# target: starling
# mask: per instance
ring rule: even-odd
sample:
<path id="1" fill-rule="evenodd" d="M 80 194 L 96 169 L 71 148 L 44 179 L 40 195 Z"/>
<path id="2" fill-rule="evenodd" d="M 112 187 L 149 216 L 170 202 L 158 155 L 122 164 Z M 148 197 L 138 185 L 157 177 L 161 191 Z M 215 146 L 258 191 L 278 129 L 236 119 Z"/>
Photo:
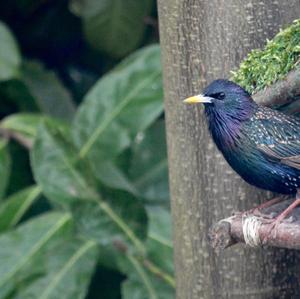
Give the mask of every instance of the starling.
<path id="1" fill-rule="evenodd" d="M 203 103 L 205 107 L 205 113 L 208 124 L 208 128 L 215 143 L 229 164 L 246 182 L 259 188 L 283 194 L 292 194 L 296 195 L 296 200 L 284 211 L 276 218 L 278 224 L 292 209 L 300 204 L 300 119 L 263 106 L 259 106 L 252 98 L 248 92 L 238 85 L 230 81 L 220 79 L 212 82 L 201 94 L 185 99 L 184 102 L 190 104 Z"/>

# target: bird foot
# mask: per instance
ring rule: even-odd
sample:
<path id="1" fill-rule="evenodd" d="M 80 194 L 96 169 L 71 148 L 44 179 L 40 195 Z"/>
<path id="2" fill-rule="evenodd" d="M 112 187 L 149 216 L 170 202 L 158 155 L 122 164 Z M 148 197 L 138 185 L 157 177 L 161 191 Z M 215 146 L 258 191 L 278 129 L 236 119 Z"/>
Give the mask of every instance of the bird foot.
<path id="1" fill-rule="evenodd" d="M 268 230 L 265 235 L 264 240 L 263 238 L 262 244 L 266 244 L 268 240 L 276 238 L 276 234 L 278 229 L 278 227 L 283 220 L 291 213 L 293 209 L 300 205 L 300 198 L 298 194 L 297 193 L 296 200 L 288 207 L 274 219 L 271 221 L 270 226 Z"/>
<path id="2" fill-rule="evenodd" d="M 268 219 L 273 220 L 276 215 L 276 214 L 273 213 L 269 214 L 264 214 L 263 211 L 262 213 L 260 209 L 257 208 L 253 209 L 252 214 L 252 215 L 266 219 Z"/>
<path id="3" fill-rule="evenodd" d="M 276 197 L 272 199 L 259 205 L 258 206 L 251 209 L 247 211 L 241 213 L 245 216 L 252 215 L 269 219 L 273 219 L 274 217 L 274 215 L 267 215 L 261 212 L 261 210 L 269 207 L 283 200 L 283 198 L 281 197 Z"/>

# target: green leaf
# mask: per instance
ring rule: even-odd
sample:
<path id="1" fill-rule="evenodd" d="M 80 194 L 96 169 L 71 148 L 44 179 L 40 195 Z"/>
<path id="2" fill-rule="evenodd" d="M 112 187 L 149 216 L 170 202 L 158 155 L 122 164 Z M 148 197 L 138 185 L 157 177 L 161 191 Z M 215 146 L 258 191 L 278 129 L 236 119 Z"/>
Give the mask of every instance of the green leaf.
<path id="1" fill-rule="evenodd" d="M 169 205 L 168 170 L 167 159 L 165 133 L 165 124 L 163 120 L 158 120 L 149 128 L 146 131 L 138 133 L 130 149 L 130 155 L 125 156 L 125 163 L 119 159 L 124 159 L 123 155 L 118 158 L 115 162 L 107 161 L 94 168 L 94 172 L 97 178 L 106 185 L 112 188 L 125 190 L 141 198 L 146 199 L 146 203 L 150 205 Z"/>
<path id="2" fill-rule="evenodd" d="M 112 56 L 119 58 L 124 56 L 133 50 L 136 49 L 142 40 L 145 30 L 144 17 L 151 13 L 152 4 L 152 0 L 129 0 L 125 1 L 121 0 L 104 0 L 100 1 L 94 0 L 73 0 L 71 3 L 71 10 L 76 14 L 82 17 L 84 32 L 88 42 L 95 48 Z"/>
<path id="3" fill-rule="evenodd" d="M 22 74 L 22 79 L 25 84 L 34 98 L 37 104 L 41 111 L 52 116 L 65 120 L 69 121 L 73 118 L 75 111 L 75 107 L 69 92 L 63 85 L 56 74 L 52 71 L 47 70 L 40 64 L 36 62 L 27 62 L 24 66 Z"/>
<path id="4" fill-rule="evenodd" d="M 44 262 L 45 274 L 35 280 L 27 287 L 20 290 L 19 295 L 15 298 L 22 299 L 81 299 L 85 298 L 92 274 L 97 260 L 98 250 L 94 241 L 88 241 L 68 240 L 66 241 L 47 249 L 41 260 Z"/>
<path id="5" fill-rule="evenodd" d="M 160 207 L 151 207 L 147 209 L 149 220 L 149 230 L 147 242 L 146 244 L 147 248 L 147 252 L 149 259 L 153 262 L 163 270 L 170 275 L 173 275 L 174 271 L 173 258 L 173 249 L 171 225 L 171 218 L 170 211 Z"/>
<path id="6" fill-rule="evenodd" d="M 5 200 L 0 206 L 0 233 L 16 225 L 28 209 L 33 203 L 41 194 L 41 190 L 38 186 L 34 186 L 25 189 L 14 194 Z"/>
<path id="7" fill-rule="evenodd" d="M 140 231 L 145 231 L 144 224 L 145 212 L 141 205 L 135 199 L 134 204 L 130 204 L 125 199 L 116 201 L 115 198 L 109 200 L 100 196 L 95 190 L 93 178 L 90 177 L 89 168 L 83 160 L 78 160 L 77 153 L 71 143 L 66 140 L 65 136 L 52 125 L 44 124 L 39 128 L 36 140 L 31 157 L 34 174 L 36 180 L 42 188 L 44 194 L 53 202 L 61 205 L 68 209 L 76 207 L 74 213 L 78 210 L 80 215 L 74 218 L 85 226 L 87 220 L 90 231 L 94 226 L 102 232 L 103 230 L 123 232 L 124 239 L 129 240 L 139 252 L 144 252 L 144 247 L 136 234 Z M 124 211 L 124 203 L 128 203 L 126 209 L 128 216 Z M 109 237 L 113 240 L 114 234 Z M 134 210 L 136 215 L 132 215 Z M 99 221 L 103 224 L 99 226 Z M 141 219 L 140 223 L 137 219 Z M 95 234 L 94 230 L 91 234 Z"/>
<path id="8" fill-rule="evenodd" d="M 147 251 L 147 256 L 142 259 L 127 255 L 127 259 L 119 259 L 119 266 L 128 276 L 128 280 L 123 283 L 123 297 L 125 298 L 174 298 L 174 284 L 173 248 L 171 238 L 171 221 L 170 212 L 160 207 L 152 207 L 147 209 L 149 218 L 149 227 L 148 238 L 146 243 Z"/>
<path id="9" fill-rule="evenodd" d="M 0 128 L 6 129 L 22 135 L 23 137 L 28 139 L 32 143 L 36 135 L 37 128 L 39 124 L 44 118 L 45 117 L 39 114 L 23 113 L 19 113 L 17 114 L 13 114 L 8 116 L 2 120 L 0 124 Z"/>
<path id="10" fill-rule="evenodd" d="M 7 141 L 0 139 L 0 179 L 1 177 L 0 184 L 0 199 L 4 197 L 3 196 L 5 193 L 6 188 L 8 184 L 11 171 L 11 159 L 8 150 L 7 145 Z"/>
<path id="11" fill-rule="evenodd" d="M 144 251 L 144 247 L 139 240 L 145 240 L 147 233 L 147 216 L 144 207 L 138 200 L 128 193 L 122 192 L 112 192 L 110 196 L 106 196 L 105 202 L 87 203 L 82 203 L 75 206 L 73 211 L 75 220 L 77 218 L 77 226 L 80 233 L 95 240 L 100 244 L 105 246 L 112 243 L 119 242 L 125 244 L 125 247 L 130 246 L 130 241 L 135 243 L 140 251 Z M 134 237 L 132 234 L 133 231 Z"/>
<path id="12" fill-rule="evenodd" d="M 102 164 L 101 163 L 114 158 L 123 150 L 128 147 L 138 132 L 146 129 L 163 111 L 162 92 L 162 84 L 160 60 L 160 52 L 158 46 L 150 46 L 137 52 L 124 61 L 113 71 L 99 80 L 85 98 L 77 113 L 73 124 L 72 133 L 76 144 L 80 149 L 80 158 L 88 156 L 94 168 Z"/>
<path id="13" fill-rule="evenodd" d="M 122 299 L 158 299 L 162 298 L 167 299 L 175 299 L 175 293 L 174 289 L 169 286 L 164 284 L 156 278 L 151 277 L 147 277 L 143 280 L 135 278 L 130 278 L 123 282 L 122 287 Z"/>
<path id="14" fill-rule="evenodd" d="M 123 261 L 119 260 L 124 273 L 127 273 L 128 278 L 122 285 L 122 299 L 158 299 L 162 298 L 167 299 L 173 299 L 175 296 L 175 291 L 173 287 L 165 283 L 160 277 L 155 275 L 144 268 L 140 260 L 132 255 L 128 254 L 121 260 Z"/>
<path id="15" fill-rule="evenodd" d="M 18 75 L 19 69 L 21 63 L 21 59 L 19 49 L 16 41 L 12 33 L 9 29 L 4 23 L 0 22 L 0 81 L 8 80 L 13 78 Z"/>
<path id="16" fill-rule="evenodd" d="M 112 162 L 110 161 L 106 161 L 96 167 L 94 167 L 94 171 L 95 175 L 102 183 L 111 188 L 113 188 L 127 191 L 133 194 L 134 195 L 138 195 L 137 191 L 133 185 L 129 180 L 125 174 Z"/>
<path id="17" fill-rule="evenodd" d="M 36 180 L 41 187 L 45 195 L 54 203 L 67 208 L 72 204 L 77 202 L 80 199 L 89 199 L 98 198 L 94 190 L 90 186 L 94 184 L 89 182 L 85 179 L 89 177 L 87 173 L 87 168 L 84 162 L 80 160 L 78 162 L 77 153 L 73 146 L 69 141 L 65 139 L 65 135 L 54 125 L 47 122 L 39 127 L 36 140 L 31 154 L 31 158 L 34 175 Z"/>
<path id="18" fill-rule="evenodd" d="M 131 160 L 131 164 L 129 168 L 129 180 L 142 197 L 148 200 L 152 203 L 159 202 L 159 201 L 168 202 L 169 198 L 168 177 L 168 171 L 166 147 L 165 126 L 164 121 L 158 121 L 147 130 L 139 134 L 132 147 L 133 154 Z"/>
<path id="19" fill-rule="evenodd" d="M 173 248 L 171 240 L 171 221 L 170 212 L 160 207 L 152 207 L 147 209 L 149 218 L 149 227 L 148 238 L 146 243 L 147 249 L 147 256 L 142 258 L 131 255 L 128 253 L 122 256 L 118 256 L 117 262 L 118 266 L 124 274 L 127 274 L 128 278 L 123 284 L 122 287 L 123 298 L 134 298 L 138 299 L 149 298 L 174 298 L 174 288 L 175 284 L 174 279 L 173 252 Z"/>
<path id="20" fill-rule="evenodd" d="M 12 132 L 24 139 L 31 146 L 33 143 L 37 134 L 37 130 L 42 121 L 46 121 L 49 123 L 51 123 L 58 128 L 63 131 L 67 131 L 68 127 L 66 123 L 58 119 L 52 118 L 41 114 L 27 113 L 16 113 L 18 114 L 13 114 L 6 117 L 0 122 L 0 129 L 9 130 L 7 131 Z"/>
<path id="21" fill-rule="evenodd" d="M 152 207 L 147 209 L 150 217 L 148 239 L 146 243 L 147 249 L 147 256 L 136 256 L 121 246 L 117 246 L 106 255 L 113 263 L 114 267 L 118 269 L 127 276 L 127 280 L 122 285 L 122 290 L 123 298 L 134 298 L 138 299 L 149 298 L 157 299 L 162 298 L 174 298 L 174 289 L 175 283 L 173 261 L 173 248 L 171 240 L 171 225 L 170 212 L 159 207 Z M 116 254 L 118 250 L 124 254 Z M 102 259 L 100 260 L 103 264 Z"/>
<path id="22" fill-rule="evenodd" d="M 11 291 L 14 285 L 19 281 L 20 277 L 18 277 L 19 273 L 27 267 L 31 263 L 32 259 L 36 257 L 50 241 L 60 235 L 63 235 L 70 222 L 71 218 L 69 214 L 55 213 L 49 213 L 35 218 L 20 226 L 16 230 L 7 233 L 0 236 L 0 299 L 7 295 L 7 293 Z"/>

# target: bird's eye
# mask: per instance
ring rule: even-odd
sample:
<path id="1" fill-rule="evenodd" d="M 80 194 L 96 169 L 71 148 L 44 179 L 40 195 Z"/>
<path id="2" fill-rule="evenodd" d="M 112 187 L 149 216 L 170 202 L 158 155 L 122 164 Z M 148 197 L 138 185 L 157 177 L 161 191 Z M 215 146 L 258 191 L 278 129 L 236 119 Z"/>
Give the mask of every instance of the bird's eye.
<path id="1" fill-rule="evenodd" d="M 217 93 L 211 94 L 210 96 L 214 98 L 219 100 L 223 100 L 225 97 L 225 93 L 223 92 L 219 92 Z"/>
<path id="2" fill-rule="evenodd" d="M 225 98 L 225 93 L 224 92 L 220 92 L 217 96 L 217 99 L 222 100 Z"/>

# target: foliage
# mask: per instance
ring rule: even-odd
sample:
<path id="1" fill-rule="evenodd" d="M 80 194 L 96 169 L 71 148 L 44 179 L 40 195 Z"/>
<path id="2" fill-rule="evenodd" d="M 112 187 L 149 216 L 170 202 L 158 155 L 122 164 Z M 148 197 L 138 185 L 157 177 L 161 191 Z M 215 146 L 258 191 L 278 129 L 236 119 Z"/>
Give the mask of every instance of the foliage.
<path id="1" fill-rule="evenodd" d="M 284 78 L 287 73 L 298 65 L 300 57 L 300 20 L 296 20 L 292 25 L 279 32 L 272 40 L 268 41 L 264 49 L 260 50 L 256 49 L 250 52 L 245 60 L 241 64 L 239 68 L 236 72 L 233 72 L 232 80 L 245 88 L 249 93 L 254 93 L 275 82 L 279 79 Z"/>
<path id="2" fill-rule="evenodd" d="M 156 30 L 147 26 L 144 21 L 145 17 L 156 19 L 152 13 L 153 1 L 130 0 L 125 6 L 123 1 L 26 1 L 0 3 L 0 93 L 1 97 L 0 120 L 0 299 L 59 298 L 157 299 L 174 297 L 174 285 L 167 166 L 163 112 L 161 71 L 159 46 L 151 41 L 157 41 Z M 105 288 L 105 275 L 109 275 L 111 287 Z"/>
<path id="3" fill-rule="evenodd" d="M 0 40 L 1 44 L 0 53 L 0 80 L 7 80 L 17 76 L 20 63 L 20 59 L 21 61 L 19 50 L 15 39 L 8 28 L 4 23 L 0 23 Z"/>
<path id="4" fill-rule="evenodd" d="M 145 28 L 143 25 L 144 19 L 151 11 L 152 1 L 148 0 L 141 1 L 131 0 L 124 1 L 120 0 L 104 0 L 100 1 L 94 0 L 72 0 L 70 6 L 73 12 L 82 18 L 84 31 L 88 41 L 93 47 L 116 57 L 122 57 L 134 49 L 140 43 L 144 36 Z"/>

